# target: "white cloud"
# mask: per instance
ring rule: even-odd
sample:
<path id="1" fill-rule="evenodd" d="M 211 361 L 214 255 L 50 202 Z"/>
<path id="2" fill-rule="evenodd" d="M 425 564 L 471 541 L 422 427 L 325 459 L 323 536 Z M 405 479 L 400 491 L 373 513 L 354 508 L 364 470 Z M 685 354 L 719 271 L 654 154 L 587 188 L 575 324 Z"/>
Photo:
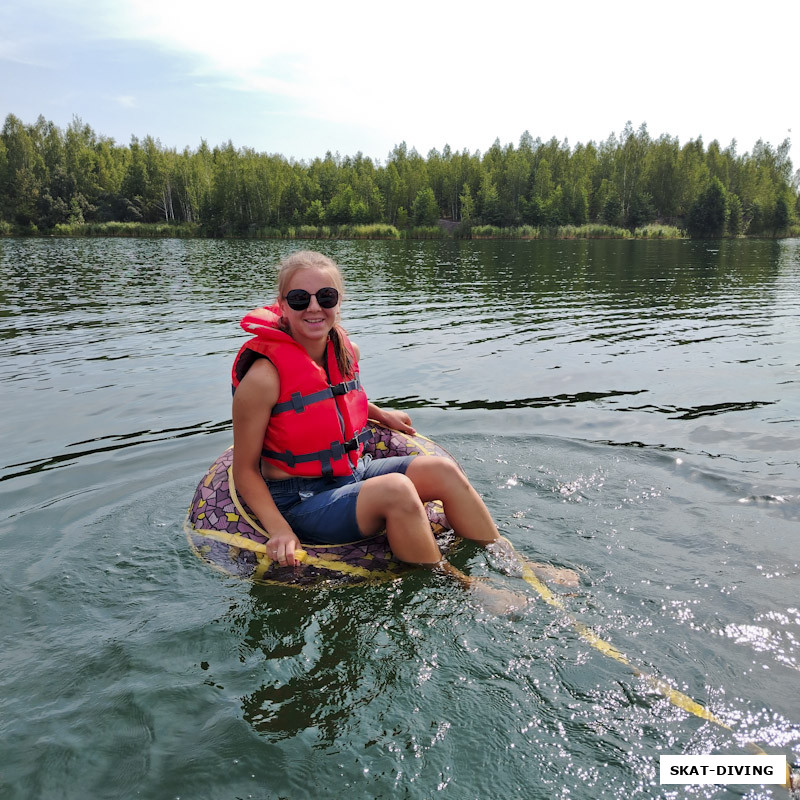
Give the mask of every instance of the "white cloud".
<path id="1" fill-rule="evenodd" d="M 213 86 L 241 96 L 242 115 L 292 115 L 299 126 L 364 132 L 360 140 L 405 140 L 422 151 L 449 143 L 455 148 L 484 149 L 496 138 L 515 142 L 523 131 L 576 142 L 603 139 L 630 119 L 636 126 L 646 121 L 652 135 L 668 133 L 684 140 L 700 135 L 726 144 L 735 136 L 743 152 L 760 136 L 777 145 L 800 120 L 785 92 L 793 77 L 793 47 L 780 39 L 800 21 L 800 6 L 785 7 L 781 0 L 765 0 L 748 17 L 694 0 L 675 0 L 667 7 L 646 6 L 632 0 L 567 0 L 558 4 L 498 0 L 455 4 L 409 0 L 402 5 L 359 1 L 335 3 L 311 0 L 301 3 L 227 0 L 224 4 L 183 0 L 123 0 L 113 4 L 99 0 L 30 0 L 38 16 L 82 26 L 88 38 L 128 40 L 174 56 L 174 74 L 196 87 Z"/>
<path id="2" fill-rule="evenodd" d="M 2 39 L 0 42 L 0 59 L 18 63 L 30 63 L 25 57 L 19 42 L 6 39 Z"/>
<path id="3" fill-rule="evenodd" d="M 767 0 L 745 24 L 736 14 L 720 14 L 712 5 L 678 0 L 668 8 L 644 10 L 641 3 L 622 0 L 601 4 L 584 0 L 555 4 L 521 4 L 509 1 L 452 4 L 411 1 L 401 5 L 349 2 L 270 3 L 230 0 L 223 5 L 184 0 L 128 0 L 102 16 L 102 26 L 117 36 L 147 41 L 192 59 L 194 79 L 217 80 L 234 89 L 283 97 L 309 119 L 394 131 L 407 139 L 481 141 L 487 146 L 495 136 L 518 137 L 526 128 L 543 135 L 570 136 L 572 141 L 605 136 L 625 123 L 664 119 L 664 127 L 650 132 L 723 137 L 725 130 L 746 140 L 754 123 L 745 110 L 746 94 L 769 91 L 762 72 L 744 65 L 735 54 L 746 45 L 753 65 L 753 48 L 775 29 Z M 773 64 L 782 57 L 773 49 Z M 718 118 L 720 131 L 710 129 Z"/>

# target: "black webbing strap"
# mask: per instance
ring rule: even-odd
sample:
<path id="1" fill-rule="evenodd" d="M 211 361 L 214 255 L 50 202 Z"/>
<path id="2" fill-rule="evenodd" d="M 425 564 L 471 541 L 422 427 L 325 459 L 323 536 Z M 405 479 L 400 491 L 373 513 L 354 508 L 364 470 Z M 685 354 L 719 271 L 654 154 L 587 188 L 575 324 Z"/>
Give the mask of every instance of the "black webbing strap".
<path id="1" fill-rule="evenodd" d="M 272 415 L 290 411 L 301 413 L 311 404 L 342 395 L 361 388 L 360 378 L 357 374 L 354 379 L 330 386 L 304 396 L 299 392 L 292 393 L 290 400 L 275 404 L 272 410 Z"/>
<path id="2" fill-rule="evenodd" d="M 262 449 L 262 457 L 282 462 L 291 468 L 298 464 L 319 461 L 323 464 L 323 475 L 330 471 L 330 463 L 340 459 L 347 454 L 355 450 L 362 444 L 370 440 L 372 436 L 372 428 L 365 427 L 356 436 L 345 442 L 333 441 L 328 449 L 304 454 L 296 454 L 289 451 L 279 452 Z"/>

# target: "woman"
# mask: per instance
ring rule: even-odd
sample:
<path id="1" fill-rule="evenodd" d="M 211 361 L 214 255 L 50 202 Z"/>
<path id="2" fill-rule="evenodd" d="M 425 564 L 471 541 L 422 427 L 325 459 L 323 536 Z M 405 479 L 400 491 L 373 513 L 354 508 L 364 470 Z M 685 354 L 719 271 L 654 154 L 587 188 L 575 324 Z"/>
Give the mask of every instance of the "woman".
<path id="1" fill-rule="evenodd" d="M 444 560 L 432 533 L 423 505 L 430 500 L 441 499 L 447 518 L 457 535 L 484 545 L 505 546 L 487 508 L 458 466 L 448 459 L 424 455 L 379 459 L 359 458 L 368 417 L 388 427 L 414 434 L 408 414 L 378 407 L 367 400 L 358 378 L 359 351 L 338 324 L 343 285 L 336 263 L 316 252 L 302 251 L 290 255 L 280 267 L 277 306 L 253 311 L 242 320 L 243 328 L 258 335 L 241 347 L 233 369 L 234 478 L 237 488 L 270 535 L 267 554 L 282 565 L 295 565 L 295 552 L 301 542 L 335 544 L 372 536 L 384 530 L 395 557 L 411 564 L 434 566 L 467 580 Z"/>

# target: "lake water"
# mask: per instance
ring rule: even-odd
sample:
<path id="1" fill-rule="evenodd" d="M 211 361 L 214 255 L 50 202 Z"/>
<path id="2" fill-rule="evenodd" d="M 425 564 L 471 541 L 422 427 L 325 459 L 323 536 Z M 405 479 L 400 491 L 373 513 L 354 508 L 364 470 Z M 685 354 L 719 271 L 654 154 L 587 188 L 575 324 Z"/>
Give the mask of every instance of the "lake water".
<path id="1" fill-rule="evenodd" d="M 0 466 L 0 598 L 0 796 L 7 798 L 447 798 L 786 797 L 782 787 L 659 786 L 657 757 L 663 753 L 747 753 L 746 742 L 800 760 L 800 241 L 318 242 L 341 265 L 348 286 L 344 323 L 362 350 L 364 384 L 375 403 L 408 409 L 416 426 L 455 454 L 485 499 L 501 529 L 525 556 L 579 570 L 581 588 L 561 596 L 566 612 L 538 600 L 512 618 L 496 618 L 469 601 L 454 583 L 420 571 L 392 583 L 314 591 L 251 584 L 219 575 L 190 553 L 182 528 L 194 486 L 231 439 L 229 372 L 243 312 L 273 299 L 276 264 L 298 242 L 0 239 L 0 421 L 3 445 Z M 576 631 L 575 619 L 611 642 L 638 667 L 709 707 L 732 731 L 685 713 L 625 666 L 591 647 Z M 456 561 L 467 573 L 535 595 L 526 583 L 498 573 L 480 549 L 461 547 Z"/>

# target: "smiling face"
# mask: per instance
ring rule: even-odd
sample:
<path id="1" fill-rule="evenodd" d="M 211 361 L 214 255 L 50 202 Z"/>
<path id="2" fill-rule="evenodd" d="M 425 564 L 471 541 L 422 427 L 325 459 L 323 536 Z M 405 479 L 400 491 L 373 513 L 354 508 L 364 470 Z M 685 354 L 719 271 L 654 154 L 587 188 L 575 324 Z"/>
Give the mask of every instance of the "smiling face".
<path id="1" fill-rule="evenodd" d="M 281 288 L 279 303 L 281 312 L 288 325 L 291 336 L 308 349 L 318 349 L 313 346 L 325 341 L 330 331 L 337 322 L 340 306 L 340 302 L 331 308 L 320 307 L 316 294 L 320 289 L 331 287 L 338 289 L 338 275 L 323 267 L 310 266 L 297 268 L 289 275 Z M 289 291 L 303 290 L 310 294 L 310 301 L 308 307 L 302 310 L 293 310 L 285 299 Z"/>

